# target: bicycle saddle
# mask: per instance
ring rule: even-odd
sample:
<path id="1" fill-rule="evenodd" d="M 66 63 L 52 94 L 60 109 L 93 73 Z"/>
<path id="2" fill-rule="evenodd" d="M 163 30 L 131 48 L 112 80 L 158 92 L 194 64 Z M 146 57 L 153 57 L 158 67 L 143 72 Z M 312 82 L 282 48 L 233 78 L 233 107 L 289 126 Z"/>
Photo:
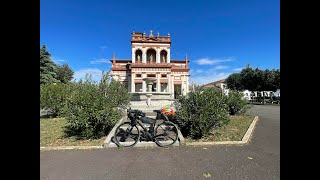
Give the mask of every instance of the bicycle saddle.
<path id="1" fill-rule="evenodd" d="M 146 117 L 140 117 L 141 122 L 149 124 L 155 124 L 156 122 L 156 120 L 152 118 Z"/>
<path id="2" fill-rule="evenodd" d="M 161 113 L 161 110 L 153 110 L 153 112 L 160 113 Z"/>

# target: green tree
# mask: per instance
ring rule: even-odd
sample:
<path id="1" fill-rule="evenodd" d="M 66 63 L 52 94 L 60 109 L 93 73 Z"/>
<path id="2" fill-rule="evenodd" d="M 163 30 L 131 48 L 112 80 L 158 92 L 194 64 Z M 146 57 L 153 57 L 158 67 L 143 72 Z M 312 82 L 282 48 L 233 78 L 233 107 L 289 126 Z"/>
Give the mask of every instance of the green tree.
<path id="1" fill-rule="evenodd" d="M 280 71 L 279 69 L 267 70 L 269 69 L 264 70 L 260 70 L 259 68 L 254 69 L 247 65 L 247 67 L 242 70 L 240 74 L 241 78 L 241 84 L 243 84 L 244 88 L 250 91 L 262 91 L 263 93 L 263 102 L 265 105 L 265 95 L 264 91 L 275 91 L 280 88 Z"/>
<path id="2" fill-rule="evenodd" d="M 57 73 L 57 79 L 61 82 L 65 84 L 71 81 L 73 77 L 74 73 L 74 71 L 67 65 L 69 64 L 64 64 L 61 66 L 57 66 L 57 70 L 56 75 Z"/>
<path id="3" fill-rule="evenodd" d="M 250 91 L 257 91 L 258 89 L 257 85 L 255 80 L 257 79 L 256 77 L 256 73 L 254 69 L 249 66 L 251 65 L 247 65 L 247 67 L 241 70 L 243 71 L 240 72 L 241 80 L 241 84 L 243 84 L 244 88 Z"/>
<path id="4" fill-rule="evenodd" d="M 270 72 L 272 72 L 273 78 L 272 87 L 273 85 L 273 90 L 276 91 L 278 89 L 280 89 L 280 69 L 274 69 Z"/>
<path id="5" fill-rule="evenodd" d="M 46 46 L 47 45 L 43 45 L 41 49 L 40 47 L 40 84 L 51 83 L 55 83 L 60 81 L 56 79 L 57 75 L 56 76 L 57 67 L 55 63 L 50 59 L 51 54 L 47 51 Z"/>
<path id="6" fill-rule="evenodd" d="M 276 90 L 280 88 L 280 70 L 278 69 L 274 69 L 270 71 L 271 70 L 266 69 L 263 73 L 264 75 L 263 77 L 261 90 L 263 91 L 263 95 L 264 95 L 264 91 L 271 91 L 275 92 Z M 263 103 L 265 103 L 265 96 L 263 96 Z"/>
<path id="7" fill-rule="evenodd" d="M 246 68 L 242 69 L 241 73 L 240 71 L 240 75 L 241 79 L 240 79 L 242 86 L 243 84 L 244 89 L 246 89 L 250 91 L 257 91 L 257 88 L 255 80 L 255 70 L 250 67 L 250 65 L 247 65 Z M 252 101 L 253 104 L 253 97 L 251 97 Z"/>
<path id="8" fill-rule="evenodd" d="M 70 84 L 56 83 L 55 84 L 51 83 L 47 83 L 43 84 L 40 84 L 40 108 L 43 109 L 47 109 L 52 117 L 61 116 L 63 112 L 63 108 L 65 107 L 67 100 L 70 96 L 73 90 L 74 85 Z"/>
<path id="9" fill-rule="evenodd" d="M 63 112 L 68 122 L 65 130 L 66 136 L 75 136 L 79 138 L 84 138 L 88 139 L 93 138 L 98 138 L 108 134 L 119 119 L 120 119 L 125 107 L 127 106 L 130 101 L 130 95 L 125 87 L 120 82 L 110 79 L 109 73 L 103 73 L 102 79 L 98 82 L 93 81 L 91 75 L 86 75 L 85 79 L 74 83 L 65 84 L 65 86 L 73 86 L 71 92 L 66 99 L 64 109 L 63 107 Z"/>
<path id="10" fill-rule="evenodd" d="M 266 76 L 267 73 L 268 75 L 268 71 L 264 71 L 259 69 L 260 68 L 256 68 L 255 71 L 255 77 L 256 87 L 256 91 L 260 91 L 260 92 L 262 91 L 263 100 L 263 104 L 265 104 L 265 93 L 266 89 L 265 89 L 267 86 L 267 82 L 265 82 L 267 74 Z"/>
<path id="11" fill-rule="evenodd" d="M 225 81 L 227 85 L 228 89 L 234 90 L 236 91 L 240 91 L 245 90 L 243 85 L 241 81 L 241 74 L 239 73 L 233 73 L 232 75 L 231 73 Z"/>

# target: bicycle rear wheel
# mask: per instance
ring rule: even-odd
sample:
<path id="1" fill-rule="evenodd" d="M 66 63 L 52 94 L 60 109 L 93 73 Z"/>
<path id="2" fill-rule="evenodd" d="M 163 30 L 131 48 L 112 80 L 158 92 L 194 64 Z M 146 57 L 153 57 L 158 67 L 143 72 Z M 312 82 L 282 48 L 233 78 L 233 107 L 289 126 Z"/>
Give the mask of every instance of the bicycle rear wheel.
<path id="1" fill-rule="evenodd" d="M 131 126 L 130 122 L 124 122 L 119 126 L 117 127 L 115 132 L 114 139 L 116 142 L 118 146 L 125 147 L 131 147 L 135 145 L 138 141 L 140 138 L 140 132 L 137 126 Z"/>
<path id="2" fill-rule="evenodd" d="M 155 132 L 155 143 L 161 147 L 164 147 L 171 146 L 177 141 L 178 137 L 178 130 L 177 126 L 173 123 L 168 121 L 166 121 L 161 123 L 156 127 Z"/>

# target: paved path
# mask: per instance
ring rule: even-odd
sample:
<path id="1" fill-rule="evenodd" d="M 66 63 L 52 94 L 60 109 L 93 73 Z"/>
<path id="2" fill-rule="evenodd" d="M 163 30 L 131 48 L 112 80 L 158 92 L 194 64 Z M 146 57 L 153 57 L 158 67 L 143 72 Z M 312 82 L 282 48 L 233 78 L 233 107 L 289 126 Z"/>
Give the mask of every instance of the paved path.
<path id="1" fill-rule="evenodd" d="M 202 147 L 175 147 L 166 149 L 162 148 L 107 149 L 91 150 L 79 150 L 53 151 L 41 152 L 40 157 L 41 161 L 40 166 L 41 179 L 64 180 L 72 180 L 91 179 L 96 180 L 117 179 L 135 179 L 139 180 L 150 179 L 160 180 L 167 179 L 182 180 L 192 179 L 238 179 L 267 180 L 280 179 L 280 106 L 271 106 L 255 105 L 248 113 L 254 115 L 259 115 L 259 120 L 251 141 L 249 145 L 237 146 L 207 146 L 207 150 Z M 211 177 L 205 178 L 204 173 L 209 173 Z"/>

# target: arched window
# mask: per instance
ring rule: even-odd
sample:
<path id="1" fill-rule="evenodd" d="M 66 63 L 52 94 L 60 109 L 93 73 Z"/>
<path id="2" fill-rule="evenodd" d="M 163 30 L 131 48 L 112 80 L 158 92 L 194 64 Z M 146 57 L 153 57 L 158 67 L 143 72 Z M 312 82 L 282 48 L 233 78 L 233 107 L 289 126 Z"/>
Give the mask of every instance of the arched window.
<path id="1" fill-rule="evenodd" d="M 135 63 L 141 63 L 142 61 L 142 52 L 139 48 L 137 51 L 136 49 L 135 56 L 136 56 L 135 59 Z"/>
<path id="2" fill-rule="evenodd" d="M 160 53 L 160 63 L 167 63 L 167 52 L 164 50 L 163 49 Z"/>
<path id="3" fill-rule="evenodd" d="M 156 51 L 153 49 L 148 49 L 147 52 L 147 64 L 155 64 L 156 60 Z"/>

